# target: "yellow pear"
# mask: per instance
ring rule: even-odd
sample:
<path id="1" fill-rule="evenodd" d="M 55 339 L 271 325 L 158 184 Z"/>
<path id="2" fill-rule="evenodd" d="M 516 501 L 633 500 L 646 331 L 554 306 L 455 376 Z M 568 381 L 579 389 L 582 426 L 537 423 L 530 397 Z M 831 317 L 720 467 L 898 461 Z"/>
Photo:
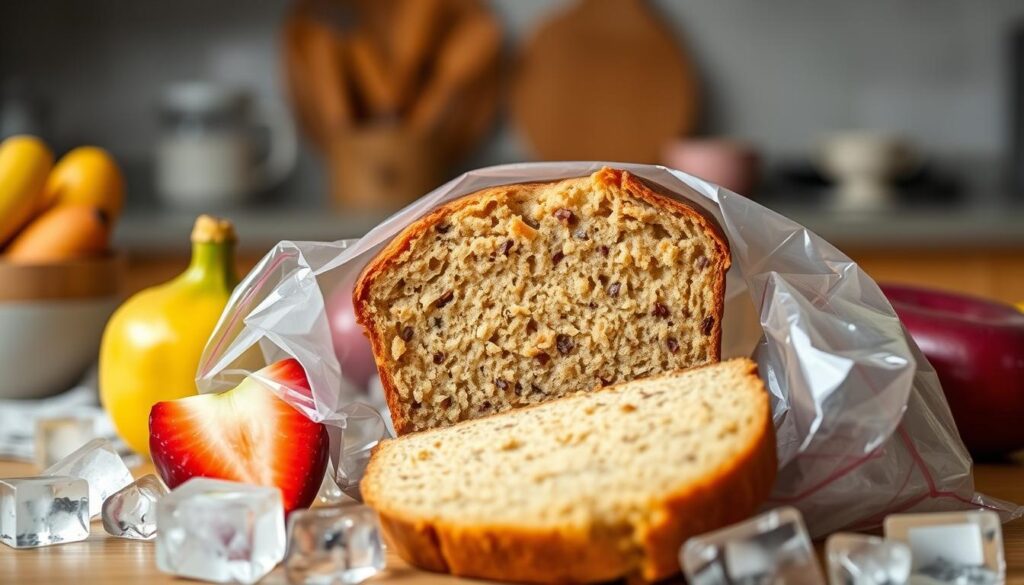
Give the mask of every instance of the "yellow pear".
<path id="1" fill-rule="evenodd" d="M 149 414 L 154 403 L 197 394 L 195 378 L 202 352 L 238 280 L 234 265 L 235 236 L 231 222 L 201 215 L 197 220 L 192 233 L 192 257 L 190 265 L 182 274 L 166 283 L 141 291 L 126 301 L 113 315 L 106 327 L 101 344 L 99 368 L 100 399 L 122 439 L 137 452 L 149 455 Z"/>

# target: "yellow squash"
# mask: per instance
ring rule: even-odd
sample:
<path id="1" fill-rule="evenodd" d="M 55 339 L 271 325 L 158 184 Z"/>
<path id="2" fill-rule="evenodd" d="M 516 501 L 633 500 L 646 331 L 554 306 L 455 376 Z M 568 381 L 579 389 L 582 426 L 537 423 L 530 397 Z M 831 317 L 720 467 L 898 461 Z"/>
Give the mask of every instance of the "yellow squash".
<path id="1" fill-rule="evenodd" d="M 234 231 L 229 222 L 202 215 L 196 222 L 192 235 L 192 260 L 185 272 L 169 282 L 140 292 L 128 300 L 114 313 L 105 330 L 101 345 L 99 371 L 100 398 L 119 434 L 130 447 L 142 454 L 149 454 L 149 414 L 154 403 L 196 394 L 195 376 L 203 349 L 237 281 L 234 265 Z"/>
<path id="2" fill-rule="evenodd" d="M 13 136 L 0 143 L 0 245 L 7 241 L 39 211 L 42 205 L 42 191 L 53 163 L 53 156 L 49 148 L 40 140 L 31 136 Z"/>

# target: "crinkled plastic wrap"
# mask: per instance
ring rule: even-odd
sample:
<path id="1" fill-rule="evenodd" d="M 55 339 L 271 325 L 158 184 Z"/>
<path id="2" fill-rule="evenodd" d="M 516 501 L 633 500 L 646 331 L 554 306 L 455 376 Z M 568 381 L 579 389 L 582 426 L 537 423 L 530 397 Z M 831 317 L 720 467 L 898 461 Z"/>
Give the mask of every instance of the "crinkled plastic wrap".
<path id="1" fill-rule="evenodd" d="M 471 171 L 438 188 L 389 218 L 361 239 L 335 242 L 281 242 L 264 257 L 236 290 L 206 348 L 197 378 L 202 391 L 213 392 L 235 385 L 238 377 L 286 354 L 296 357 L 307 371 L 314 394 L 314 404 L 281 387 L 274 390 L 313 419 L 346 426 L 345 406 L 363 399 L 334 356 L 324 300 L 339 287 L 350 287 L 366 263 L 401 229 L 437 205 L 489 186 L 530 181 L 546 181 L 586 175 L 606 166 L 619 167 L 657 184 L 715 215 L 727 235 L 734 260 L 727 279 L 723 356 L 752 355 L 770 392 L 778 445 L 779 475 L 768 506 L 791 505 L 802 510 L 814 535 L 875 526 L 889 513 L 986 507 L 999 511 L 1006 520 L 1021 514 L 1019 507 L 975 493 L 970 458 L 960 440 L 936 375 L 907 333 L 875 282 L 839 250 L 802 226 L 746 198 L 686 174 L 659 166 L 588 162 L 511 164 Z M 346 449 L 365 452 L 364 445 L 346 445 Z M 357 480 L 350 471 L 340 473 L 350 482 Z"/>

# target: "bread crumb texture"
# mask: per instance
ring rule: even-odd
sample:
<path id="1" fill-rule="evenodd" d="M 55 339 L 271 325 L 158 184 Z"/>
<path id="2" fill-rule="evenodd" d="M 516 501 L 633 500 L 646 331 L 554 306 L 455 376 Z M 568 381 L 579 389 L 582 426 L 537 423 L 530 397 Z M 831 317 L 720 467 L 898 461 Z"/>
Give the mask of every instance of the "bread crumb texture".
<path id="1" fill-rule="evenodd" d="M 631 575 L 661 578 L 679 570 L 675 555 L 685 538 L 745 517 L 767 496 L 776 470 L 768 397 L 751 361 L 739 359 L 682 373 L 633 382 L 443 429 L 408 435 L 383 445 L 373 456 L 363 487 L 367 500 L 386 518 L 399 518 L 411 524 L 435 526 L 442 544 L 453 534 L 463 535 L 462 545 L 498 533 L 486 563 L 462 557 L 459 550 L 445 550 L 449 570 L 466 575 L 540 581 L 608 579 Z M 554 541 L 568 551 L 615 550 L 614 561 L 595 574 L 589 566 L 579 566 L 569 552 L 553 566 L 531 566 Z M 395 542 L 403 542 L 402 534 L 392 534 Z"/>
<path id="2" fill-rule="evenodd" d="M 548 184 L 526 184 L 489 189 L 447 205 L 409 229 L 403 246 L 383 252 L 379 267 L 364 274 L 366 292 L 356 303 L 361 323 L 368 328 L 387 391 L 396 394 L 388 399 L 399 433 L 435 428 L 585 390 L 718 360 L 724 274 L 729 264 L 728 249 L 706 219 L 688 207 L 653 192 L 627 173 L 606 169 L 587 177 Z"/>

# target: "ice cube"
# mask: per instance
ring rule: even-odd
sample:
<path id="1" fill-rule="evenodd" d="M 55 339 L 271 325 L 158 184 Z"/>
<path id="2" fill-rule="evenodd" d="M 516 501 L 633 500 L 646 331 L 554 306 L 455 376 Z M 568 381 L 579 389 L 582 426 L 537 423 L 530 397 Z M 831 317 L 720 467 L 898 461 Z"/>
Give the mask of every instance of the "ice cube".
<path id="1" fill-rule="evenodd" d="M 993 512 L 976 510 L 963 512 L 909 514 L 890 515 L 885 520 L 885 534 L 887 538 L 908 544 L 912 555 L 912 562 L 910 582 L 953 583 L 960 585 L 981 585 L 1000 583 L 1005 580 L 1005 562 L 999 516 Z"/>
<path id="2" fill-rule="evenodd" d="M 64 417 L 56 418 L 41 418 L 36 420 L 35 427 L 35 462 L 39 468 L 45 469 L 82 446 L 96 436 L 94 418 Z"/>
<path id="3" fill-rule="evenodd" d="M 391 437 L 383 418 L 377 410 L 367 404 L 359 403 L 351 403 L 340 410 L 346 415 L 345 425 L 342 431 L 339 451 L 332 457 L 336 465 L 335 482 L 342 492 L 352 498 L 361 501 L 359 485 L 369 460 L 372 449 L 383 440 Z"/>
<path id="4" fill-rule="evenodd" d="M 218 582 L 254 583 L 271 571 L 284 557 L 286 545 L 283 504 L 280 491 L 276 488 L 203 478 L 192 478 L 157 502 L 157 565 L 161 571 L 190 578 Z"/>
<path id="5" fill-rule="evenodd" d="M 0 479 L 0 542 L 15 548 L 27 548 L 85 540 L 89 533 L 89 490 L 85 480 L 64 476 L 39 476 L 27 478 L 10 478 Z"/>
<path id="6" fill-rule="evenodd" d="M 130 471 L 111 443 L 105 439 L 100 438 L 92 440 L 45 470 L 42 475 L 63 475 L 85 479 L 88 483 L 90 516 L 94 517 L 100 514 L 103 503 L 107 497 L 133 482 L 133 477 Z"/>
<path id="7" fill-rule="evenodd" d="M 747 584 L 752 585 L 824 585 L 824 580 L 800 513 L 792 508 L 784 507 L 775 509 L 737 524 L 691 538 L 685 543 L 680 552 L 680 563 L 691 585 Z"/>
<path id="8" fill-rule="evenodd" d="M 826 555 L 831 585 L 900 585 L 906 582 L 910 574 L 911 564 L 911 555 L 909 547 L 902 542 L 884 539 L 874 536 L 851 533 L 837 533 L 829 537 L 826 543 Z"/>
<path id="9" fill-rule="evenodd" d="M 289 546 L 285 566 L 288 582 L 293 585 L 352 585 L 363 581 L 382 570 L 385 565 L 385 557 L 376 513 L 364 506 L 352 503 L 347 505 L 317 508 L 294 512 L 289 520 Z"/>
<path id="10" fill-rule="evenodd" d="M 157 530 L 156 523 L 156 505 L 159 499 L 166 495 L 169 491 L 162 481 L 155 475 L 149 474 L 144 476 L 108 497 L 102 506 L 102 520 L 104 528 L 108 534 L 121 538 L 148 540 L 155 538 Z"/>

